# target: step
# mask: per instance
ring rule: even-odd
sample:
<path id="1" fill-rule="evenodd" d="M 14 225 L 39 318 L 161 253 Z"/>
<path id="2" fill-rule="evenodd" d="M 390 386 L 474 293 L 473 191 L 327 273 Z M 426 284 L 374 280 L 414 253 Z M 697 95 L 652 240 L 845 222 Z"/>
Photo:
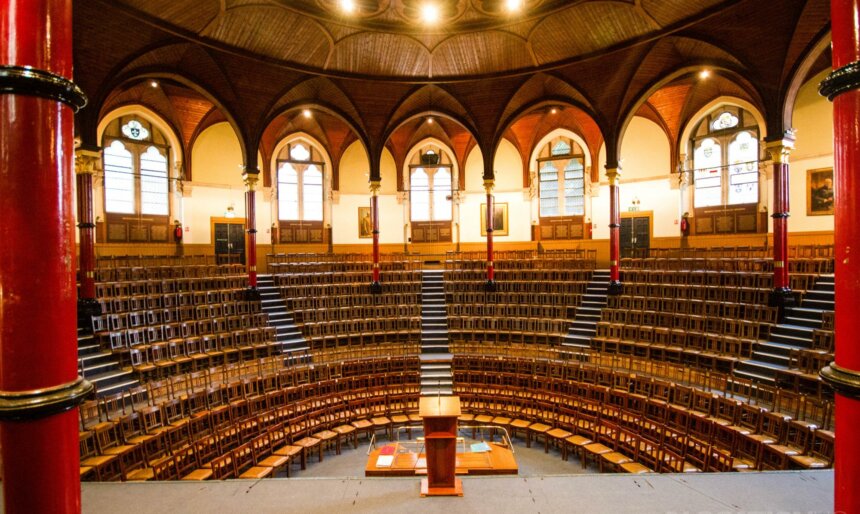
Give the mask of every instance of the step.
<path id="1" fill-rule="evenodd" d="M 98 390 L 97 396 L 102 397 L 117 393 L 126 391 L 132 388 L 141 385 L 139 381 L 135 379 L 130 379 L 128 380 L 120 381 L 113 384 L 106 385 L 106 386 Z"/>
<path id="2" fill-rule="evenodd" d="M 421 381 L 430 380 L 443 380 L 452 381 L 453 376 L 449 370 L 425 371 L 422 368 L 421 375 Z"/>
<path id="3" fill-rule="evenodd" d="M 734 374 L 738 377 L 760 382 L 774 385 L 776 384 L 776 380 L 774 376 L 763 375 L 755 372 L 738 369 L 735 369 Z"/>
<path id="4" fill-rule="evenodd" d="M 580 309 L 595 310 L 599 312 L 603 309 L 602 308 L 606 306 L 606 302 L 604 298 L 604 301 L 583 300 L 579 308 Z"/>
<path id="5" fill-rule="evenodd" d="M 589 321 L 584 321 L 577 319 L 571 323 L 571 329 L 579 329 L 596 330 L 596 323 Z"/>
<path id="6" fill-rule="evenodd" d="M 421 363 L 420 366 L 422 373 L 426 370 L 427 371 L 437 371 L 442 370 L 451 372 L 451 363 Z"/>
<path id="7" fill-rule="evenodd" d="M 435 353 L 419 354 L 419 360 L 422 365 L 429 363 L 446 363 L 450 364 L 453 360 L 453 355 L 449 351 L 444 353 Z"/>
<path id="8" fill-rule="evenodd" d="M 820 325 L 820 321 L 817 325 L 813 326 L 806 324 L 784 323 L 775 326 L 771 331 L 772 334 L 789 335 L 787 336 L 806 338 L 811 338 L 814 328 Z"/>
<path id="9" fill-rule="evenodd" d="M 790 361 L 788 356 L 780 354 L 756 350 L 753 353 L 753 359 L 760 362 L 782 366 L 788 367 Z"/>
<path id="10" fill-rule="evenodd" d="M 833 299 L 811 299 L 805 296 L 802 302 L 802 307 L 825 311 L 833 311 L 835 308 L 835 303 Z"/>
<path id="11" fill-rule="evenodd" d="M 782 334 L 774 334 L 772 333 L 769 338 L 770 342 L 780 343 L 784 344 L 798 348 L 809 348 L 811 345 L 811 338 L 804 338 L 798 337 Z"/>
<path id="12" fill-rule="evenodd" d="M 597 332 L 596 329 L 590 329 L 572 328 L 566 336 L 575 336 L 583 338 L 589 341 L 594 337 L 595 337 Z"/>
<path id="13" fill-rule="evenodd" d="M 800 307 L 794 307 L 788 310 L 793 316 L 802 318 L 813 319 L 820 319 L 824 312 L 828 312 L 833 309 L 821 309 L 802 306 Z"/>
<path id="14" fill-rule="evenodd" d="M 448 344 L 440 345 L 426 345 L 422 344 L 421 348 L 423 354 L 430 353 L 449 353 L 450 349 Z"/>
<path id="15" fill-rule="evenodd" d="M 426 388 L 422 387 L 421 392 L 421 396 L 453 396 L 453 388 Z"/>

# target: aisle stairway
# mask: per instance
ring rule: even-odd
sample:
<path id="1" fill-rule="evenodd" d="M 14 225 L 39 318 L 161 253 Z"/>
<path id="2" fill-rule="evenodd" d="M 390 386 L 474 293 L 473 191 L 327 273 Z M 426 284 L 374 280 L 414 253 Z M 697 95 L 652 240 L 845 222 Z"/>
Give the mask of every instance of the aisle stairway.
<path id="1" fill-rule="evenodd" d="M 807 292 L 799 306 L 787 308 L 784 322 L 775 326 L 772 330 L 768 341 L 755 344 L 751 359 L 740 362 L 735 367 L 734 374 L 739 377 L 755 380 L 772 385 L 776 385 L 778 372 L 788 371 L 789 355 L 792 349 L 811 348 L 813 330 L 822 327 L 822 316 L 825 312 L 834 310 L 834 274 L 820 276 L 812 289 Z"/>
<path id="2" fill-rule="evenodd" d="M 443 270 L 439 269 L 423 270 L 422 277 L 421 347 L 422 352 L 420 357 L 421 367 L 421 395 L 453 395 L 453 378 L 451 370 L 452 356 L 449 351 L 448 328 L 443 278 Z"/>
<path id="3" fill-rule="evenodd" d="M 258 275 L 258 288 L 261 297 L 262 311 L 268 315 L 268 325 L 276 329 L 276 341 L 280 343 L 282 352 L 304 351 L 309 349 L 308 343 L 295 323 L 293 318 L 287 309 L 286 304 L 274 282 L 272 275 Z"/>
<path id="4" fill-rule="evenodd" d="M 591 340 L 596 334 L 596 326 L 601 317 L 601 311 L 607 304 L 607 291 L 609 284 L 609 270 L 595 270 L 588 284 L 580 306 L 576 308 L 576 312 L 568 334 L 564 336 L 562 346 L 586 349 L 591 348 Z"/>
<path id="5" fill-rule="evenodd" d="M 122 367 L 118 356 L 109 351 L 102 351 L 90 330 L 78 328 L 78 363 L 79 373 L 87 380 L 95 385 L 97 396 L 104 396 L 127 390 L 140 384 L 139 380 L 135 378 L 132 369 Z"/>

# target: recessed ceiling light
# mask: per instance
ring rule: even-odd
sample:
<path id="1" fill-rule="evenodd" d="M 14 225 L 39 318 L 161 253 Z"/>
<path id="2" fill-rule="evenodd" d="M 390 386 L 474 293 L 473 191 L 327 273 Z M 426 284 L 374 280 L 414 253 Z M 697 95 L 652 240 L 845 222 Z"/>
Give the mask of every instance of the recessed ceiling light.
<path id="1" fill-rule="evenodd" d="M 704 69 L 699 74 L 699 78 L 703 79 L 707 79 L 710 75 L 710 70 Z"/>
<path id="2" fill-rule="evenodd" d="M 302 111 L 302 115 L 306 118 L 311 118 L 312 114 L 311 110 L 309 109 L 305 109 Z"/>
<path id="3" fill-rule="evenodd" d="M 558 110 L 556 107 L 552 107 L 550 110 L 550 113 L 553 114 L 557 114 Z"/>
<path id="4" fill-rule="evenodd" d="M 523 2 L 522 0 L 505 0 L 505 6 L 508 12 L 517 12 L 522 8 Z"/>
<path id="5" fill-rule="evenodd" d="M 349 13 L 353 13 L 355 10 L 355 4 L 354 0 L 339 0 L 339 5 L 342 11 Z"/>
<path id="6" fill-rule="evenodd" d="M 434 119 L 432 117 L 428 117 L 427 119 L 427 123 L 429 124 L 433 124 L 434 123 Z"/>
<path id="7" fill-rule="evenodd" d="M 436 4 L 432 3 L 424 3 L 421 8 L 421 16 L 424 22 L 430 24 L 436 23 L 438 21 L 440 14 L 439 8 Z"/>
<path id="8" fill-rule="evenodd" d="M 150 82 L 150 86 L 153 88 L 157 88 L 159 85 L 159 83 L 155 80 L 151 80 Z"/>

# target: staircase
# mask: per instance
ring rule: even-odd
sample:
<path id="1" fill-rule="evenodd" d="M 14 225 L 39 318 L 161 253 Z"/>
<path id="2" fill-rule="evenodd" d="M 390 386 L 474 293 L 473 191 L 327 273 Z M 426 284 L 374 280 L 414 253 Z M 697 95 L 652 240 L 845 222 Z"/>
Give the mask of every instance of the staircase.
<path id="1" fill-rule="evenodd" d="M 420 361 L 421 365 L 421 395 L 453 395 L 453 378 L 451 370 L 452 355 L 449 351 L 447 315 L 444 291 L 443 276 L 443 269 L 423 270 L 422 277 L 421 347 Z"/>
<path id="2" fill-rule="evenodd" d="M 268 325 L 276 329 L 276 340 L 280 345 L 283 353 L 309 350 L 309 345 L 299 329 L 295 324 L 293 318 L 287 309 L 286 304 L 274 282 L 272 275 L 258 275 L 258 289 L 261 299 L 261 310 L 268 315 Z"/>
<path id="3" fill-rule="evenodd" d="M 575 315 L 568 333 L 562 341 L 562 346 L 584 349 L 591 349 L 591 340 L 596 334 L 596 326 L 601 317 L 601 311 L 607 304 L 608 298 L 607 293 L 610 277 L 609 270 L 595 270 L 588 284 L 580 306 L 576 308 Z"/>
<path id="4" fill-rule="evenodd" d="M 100 397 L 125 391 L 140 384 L 139 380 L 135 378 L 131 369 L 122 367 L 118 357 L 109 351 L 103 351 L 90 331 L 78 328 L 78 365 L 79 371 L 84 378 L 94 384 L 96 388 L 96 395 Z"/>
<path id="5" fill-rule="evenodd" d="M 823 312 L 834 310 L 834 295 L 835 291 L 834 274 L 820 276 L 812 289 L 807 292 L 799 306 L 786 309 L 784 322 L 775 326 L 772 330 L 768 341 L 755 344 L 751 359 L 737 363 L 733 374 L 739 377 L 756 380 L 767 384 L 776 385 L 778 373 L 788 371 L 789 355 L 792 349 L 810 348 L 812 343 L 812 331 L 821 327 Z"/>

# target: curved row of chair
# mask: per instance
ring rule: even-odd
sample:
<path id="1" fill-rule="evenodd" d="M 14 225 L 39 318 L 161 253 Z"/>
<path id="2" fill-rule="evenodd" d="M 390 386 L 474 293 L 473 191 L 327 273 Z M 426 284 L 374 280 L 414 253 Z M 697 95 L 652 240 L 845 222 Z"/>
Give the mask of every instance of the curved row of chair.
<path id="1" fill-rule="evenodd" d="M 134 405 L 129 411 L 87 422 L 82 417 L 81 446 L 81 478 L 101 480 L 196 479 L 239 477 L 256 478 L 272 475 L 277 468 L 288 466 L 292 458 L 300 458 L 303 469 L 312 451 L 322 460 L 325 447 L 334 446 L 338 451 L 342 441 L 349 438 L 354 442 L 358 433 L 369 434 L 377 430 L 390 431 L 395 424 L 410 423 L 408 413 L 416 413 L 419 388 L 417 371 L 380 371 L 387 368 L 407 366 L 417 370 L 417 356 L 393 365 L 390 360 L 339 367 L 344 377 L 300 384 L 280 382 L 280 373 L 244 379 L 212 386 L 184 396 Z M 366 374 L 368 368 L 378 370 L 373 374 Z M 254 469 L 259 467 L 273 468 L 268 470 Z M 268 459 L 274 456 L 288 459 Z"/>
<path id="2" fill-rule="evenodd" d="M 584 464 L 589 457 L 603 459 L 614 465 L 635 462 L 645 465 L 636 471 L 712 471 L 766 469 L 787 469 L 790 464 L 800 467 L 830 467 L 833 454 L 833 434 L 812 424 L 733 399 L 678 385 L 628 377 L 627 383 L 603 385 L 587 379 L 576 381 L 531 374 L 500 372 L 487 373 L 470 370 L 468 361 L 484 359 L 478 356 L 456 356 L 454 360 L 454 392 L 460 396 L 466 412 L 478 412 L 492 417 L 490 421 L 514 431 L 528 430 L 532 437 L 545 437 L 545 444 L 567 444 L 570 451 L 579 452 Z M 498 369 L 498 359 L 489 359 L 488 366 Z M 664 466 L 669 459 L 675 464 Z"/>

